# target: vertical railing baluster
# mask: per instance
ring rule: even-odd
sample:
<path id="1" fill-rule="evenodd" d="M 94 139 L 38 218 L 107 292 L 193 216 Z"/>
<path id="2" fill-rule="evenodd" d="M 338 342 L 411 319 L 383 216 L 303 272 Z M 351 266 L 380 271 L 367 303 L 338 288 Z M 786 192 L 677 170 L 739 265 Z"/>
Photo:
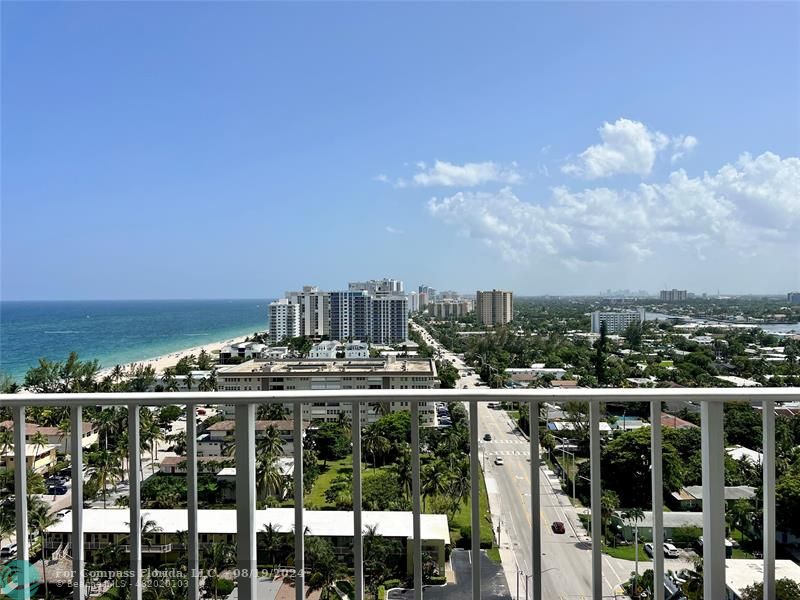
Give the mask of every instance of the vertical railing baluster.
<path id="1" fill-rule="evenodd" d="M 352 402 L 352 415 L 351 424 L 353 451 L 353 523 L 353 536 L 354 580 L 355 598 L 364 598 L 363 539 L 362 506 L 361 442 L 361 416 L 360 403 L 356 400 Z"/>
<path id="2" fill-rule="evenodd" d="M 412 490 L 413 532 L 413 564 L 414 600 L 421 600 L 423 595 L 423 572 L 420 505 L 420 459 L 419 436 L 419 417 L 418 404 L 417 400 L 411 400 L 411 444 Z"/>
<path id="3" fill-rule="evenodd" d="M 84 549 L 85 543 L 83 531 L 83 445 L 83 410 L 82 406 L 73 406 L 70 411 L 70 439 L 72 494 L 71 502 L 72 512 L 72 529 L 71 540 L 73 600 L 85 600 L 85 590 Z"/>
<path id="4" fill-rule="evenodd" d="M 592 554 L 591 558 L 592 584 L 592 599 L 601 600 L 603 595 L 602 582 L 602 553 L 601 476 L 600 465 L 601 453 L 599 423 L 600 417 L 600 401 L 592 398 L 589 402 L 590 448 L 590 470 L 591 524 Z"/>
<path id="5" fill-rule="evenodd" d="M 654 549 L 653 563 L 654 587 L 654 600 L 664 600 L 664 554 L 662 550 L 662 544 L 664 540 L 663 529 L 663 489 L 662 466 L 662 439 L 661 416 L 661 400 L 656 398 L 650 401 L 651 425 L 651 473 L 653 522 L 652 531 L 652 537 Z"/>
<path id="6" fill-rule="evenodd" d="M 255 497 L 256 458 L 255 451 L 256 440 L 255 421 L 255 404 L 237 404 L 235 410 L 235 432 L 236 442 L 235 451 L 236 475 L 237 568 L 239 572 L 237 577 L 238 599 L 243 600 L 256 600 L 256 566 Z"/>
<path id="7" fill-rule="evenodd" d="M 472 600 L 480 600 L 481 594 L 481 585 L 480 520 L 480 487 L 479 483 L 481 475 L 480 470 L 480 464 L 478 434 L 478 402 L 475 398 L 469 401 L 470 411 L 470 463 L 471 505 L 471 536 Z"/>
<path id="8" fill-rule="evenodd" d="M 542 590 L 541 575 L 542 571 L 541 556 L 541 520 L 540 497 L 540 459 L 539 412 L 539 402 L 531 399 L 529 407 L 529 421 L 530 469 L 531 521 L 532 583 L 532 600 L 542 600 Z"/>
<path id="9" fill-rule="evenodd" d="M 763 598 L 776 598 L 775 572 L 776 544 L 775 479 L 775 416 L 774 401 L 770 400 L 762 401 L 763 439 L 762 443 L 763 465 L 763 548 L 764 571 Z"/>
<path id="10" fill-rule="evenodd" d="M 304 538 L 305 533 L 303 507 L 304 500 L 303 477 L 303 442 L 302 403 L 298 401 L 294 405 L 294 490 L 295 512 L 295 587 L 296 600 L 303 600 L 305 575 Z"/>
<path id="11" fill-rule="evenodd" d="M 724 598 L 726 593 L 725 570 L 726 551 L 725 542 L 724 460 L 724 431 L 723 426 L 724 404 L 720 402 L 701 400 L 701 444 L 703 500 L 702 504 L 703 518 L 703 554 L 704 598 Z"/>
<path id="12" fill-rule="evenodd" d="M 141 479 L 140 475 L 141 457 L 140 434 L 140 407 L 136 404 L 128 404 L 128 455 L 129 499 L 129 541 L 131 580 L 131 600 L 142 600 L 143 576 L 141 548 L 142 538 L 142 526 L 140 498 L 141 494 Z"/>
<path id="13" fill-rule="evenodd" d="M 27 472 L 26 429 L 25 419 L 26 415 L 25 407 L 21 405 L 13 408 L 13 434 L 15 471 L 15 495 L 17 560 L 29 561 L 28 513 Z M 23 568 L 20 572 L 22 579 L 20 587 L 23 591 L 22 600 L 30 599 L 30 591 L 27 579 L 27 573 Z"/>
<path id="14" fill-rule="evenodd" d="M 187 551 L 188 582 L 188 600 L 199 600 L 200 595 L 199 588 L 199 541 L 198 518 L 198 498 L 197 491 L 198 485 L 197 440 L 197 409 L 194 401 L 189 401 L 186 406 L 186 429 L 187 473 L 187 506 L 188 528 Z"/>

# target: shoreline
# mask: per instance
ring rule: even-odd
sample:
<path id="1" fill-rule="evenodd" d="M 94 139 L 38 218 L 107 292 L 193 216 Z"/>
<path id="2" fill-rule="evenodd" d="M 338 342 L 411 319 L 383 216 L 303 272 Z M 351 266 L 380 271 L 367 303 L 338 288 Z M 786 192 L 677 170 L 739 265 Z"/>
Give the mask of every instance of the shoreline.
<path id="1" fill-rule="evenodd" d="M 119 365 L 127 372 L 134 365 L 152 366 L 155 370 L 157 375 L 161 375 L 166 368 L 175 366 L 180 359 L 193 354 L 197 355 L 204 349 L 209 355 L 218 352 L 222 348 L 228 345 L 242 342 L 250 335 L 243 335 L 234 338 L 212 342 L 161 355 L 154 357 L 122 364 Z M 115 367 L 107 367 L 97 371 L 96 378 L 99 380 L 111 374 Z"/>

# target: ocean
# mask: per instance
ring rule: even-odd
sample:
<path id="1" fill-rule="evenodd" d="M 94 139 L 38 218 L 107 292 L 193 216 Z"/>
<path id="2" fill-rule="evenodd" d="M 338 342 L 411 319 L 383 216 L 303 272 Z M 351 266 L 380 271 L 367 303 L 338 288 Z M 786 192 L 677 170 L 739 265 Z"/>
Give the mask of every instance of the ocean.
<path id="1" fill-rule="evenodd" d="M 267 330 L 269 299 L 259 300 L 168 300 L 132 301 L 0 301 L 0 372 L 10 375 L 21 383 L 28 368 L 36 364 L 40 357 L 63 362 L 73 350 L 84 360 L 98 359 L 102 368 L 138 361 L 191 347 Z"/>

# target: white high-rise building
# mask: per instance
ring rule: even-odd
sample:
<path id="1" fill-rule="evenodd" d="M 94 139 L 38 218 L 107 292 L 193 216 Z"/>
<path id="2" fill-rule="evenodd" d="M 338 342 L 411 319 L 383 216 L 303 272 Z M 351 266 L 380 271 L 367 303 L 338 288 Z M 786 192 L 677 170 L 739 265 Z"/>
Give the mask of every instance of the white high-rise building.
<path id="1" fill-rule="evenodd" d="M 349 282 L 348 287 L 349 291 L 366 291 L 371 295 L 399 295 L 403 294 L 404 286 L 402 280 L 388 278 L 377 280 L 370 280 L 362 282 Z"/>
<path id="2" fill-rule="evenodd" d="M 409 313 L 414 313 L 420 310 L 419 298 L 419 294 L 413 291 L 406 295 L 408 299 Z"/>
<path id="3" fill-rule="evenodd" d="M 300 336 L 300 306 L 296 304 L 291 304 L 288 299 L 284 298 L 271 303 L 269 306 L 269 317 L 270 321 L 269 326 L 269 338 L 272 343 L 277 343 L 286 338 L 296 337 Z"/>
<path id="4" fill-rule="evenodd" d="M 294 291 L 286 292 L 285 296 L 291 304 L 297 304 L 300 308 L 300 335 L 313 338 L 320 338 L 330 334 L 330 292 L 321 291 L 315 286 L 303 286 L 302 291 Z"/>
<path id="5" fill-rule="evenodd" d="M 603 311 L 595 311 L 591 313 L 591 329 L 593 333 L 600 333 L 602 324 L 605 323 L 607 334 L 621 333 L 633 323 L 643 323 L 645 319 L 645 308 L 640 308 L 635 310 L 607 312 Z"/>

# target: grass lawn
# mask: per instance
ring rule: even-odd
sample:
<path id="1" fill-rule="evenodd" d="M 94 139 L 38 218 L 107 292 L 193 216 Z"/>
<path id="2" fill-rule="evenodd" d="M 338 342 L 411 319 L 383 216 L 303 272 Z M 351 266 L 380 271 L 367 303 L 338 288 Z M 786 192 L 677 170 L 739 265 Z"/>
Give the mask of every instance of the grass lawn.
<path id="1" fill-rule="evenodd" d="M 336 477 L 341 474 L 352 473 L 352 455 L 336 461 L 328 461 L 327 467 L 323 466 L 323 461 L 319 462 L 321 473 L 314 483 L 312 489 L 305 497 L 305 504 L 306 508 L 322 509 L 326 507 L 335 508 L 325 500 L 324 494 Z M 288 502 L 293 507 L 294 501 L 291 497 Z"/>
<path id="2" fill-rule="evenodd" d="M 480 482 L 480 494 L 479 503 L 481 519 L 480 535 L 482 544 L 489 545 L 493 543 L 493 534 L 487 493 L 483 477 L 481 475 Z M 469 499 L 466 504 L 462 505 L 459 511 L 450 523 L 451 541 L 454 547 L 458 541 L 461 537 L 460 531 L 462 527 L 469 527 L 471 524 L 471 499 Z"/>
<path id="3" fill-rule="evenodd" d="M 618 546 L 615 548 L 604 544 L 602 551 L 608 555 L 616 558 L 634 561 L 635 559 L 635 547 L 633 544 L 622 546 Z M 652 559 L 646 554 L 642 542 L 639 545 L 639 561 L 645 561 Z"/>
<path id="4" fill-rule="evenodd" d="M 501 560 L 499 552 L 499 548 L 495 547 L 487 550 L 487 555 L 490 560 L 496 564 L 500 564 Z"/>

